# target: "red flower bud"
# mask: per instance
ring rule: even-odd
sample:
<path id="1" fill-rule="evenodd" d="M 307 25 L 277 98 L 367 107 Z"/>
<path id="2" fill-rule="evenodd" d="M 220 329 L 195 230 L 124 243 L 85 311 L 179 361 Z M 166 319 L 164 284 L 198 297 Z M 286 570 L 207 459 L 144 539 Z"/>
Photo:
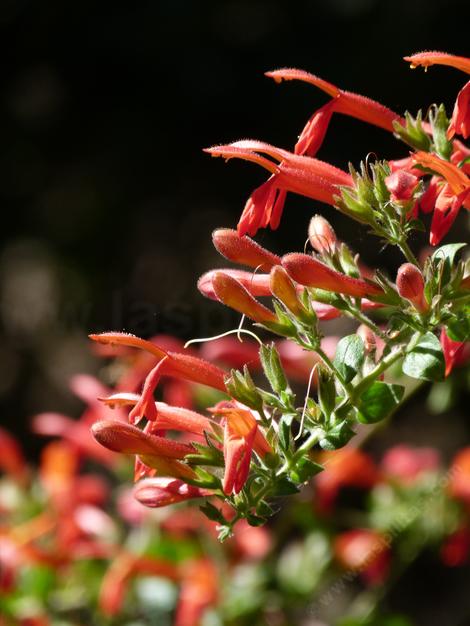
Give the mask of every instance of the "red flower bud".
<path id="1" fill-rule="evenodd" d="M 397 289 L 400 296 L 409 300 L 415 307 L 418 311 L 423 312 L 427 310 L 428 306 L 424 297 L 424 279 L 419 269 L 414 265 L 410 263 L 404 263 L 399 269 L 397 274 L 396 283 Z"/>
<path id="2" fill-rule="evenodd" d="M 470 80 L 461 90 L 458 95 L 455 103 L 450 125 L 449 126 L 447 134 L 448 138 L 450 139 L 456 134 L 463 136 L 466 140 L 470 135 Z"/>
<path id="3" fill-rule="evenodd" d="M 311 218 L 308 230 L 309 241 L 313 249 L 320 253 L 326 253 L 333 252 L 338 242 L 335 232 L 327 220 L 320 215 L 316 215 Z"/>
<path id="4" fill-rule="evenodd" d="M 376 295 L 383 293 L 382 289 L 378 286 L 361 279 L 353 278 L 332 269 L 314 257 L 305 254 L 297 253 L 293 253 L 283 256 L 282 263 L 291 277 L 297 282 L 307 286 L 348 295 L 355 297 L 362 297 Z"/>
<path id="5" fill-rule="evenodd" d="M 233 269 L 221 269 L 208 271 L 200 277 L 197 285 L 200 292 L 206 297 L 212 299 L 217 300 L 213 286 L 213 280 L 216 274 L 221 272 L 235 279 L 244 286 L 247 291 L 254 297 L 271 295 L 270 286 L 269 274 L 258 274 L 241 270 Z"/>
<path id="6" fill-rule="evenodd" d="M 176 441 L 153 435 L 149 435 L 133 425 L 118 421 L 106 420 L 107 421 L 96 422 L 91 428 L 92 434 L 99 443 L 105 447 L 113 451 L 128 454 L 158 456 L 176 459 L 183 459 L 186 455 L 195 452 L 192 446 L 180 443 Z"/>
<path id="7" fill-rule="evenodd" d="M 284 268 L 279 265 L 272 268 L 270 276 L 271 293 L 279 300 L 296 316 L 302 316 L 305 312 L 298 299 L 297 289 Z"/>
<path id="8" fill-rule="evenodd" d="M 161 507 L 189 499 L 202 497 L 210 494 L 210 490 L 201 489 L 187 484 L 180 480 L 167 477 L 155 477 L 140 481 L 135 487 L 133 493 L 134 497 L 143 505 L 154 508 Z"/>
<path id="9" fill-rule="evenodd" d="M 213 243 L 218 252 L 227 259 L 234 262 L 264 271 L 268 271 L 275 265 L 280 264 L 280 258 L 276 255 L 265 249 L 247 236 L 241 237 L 236 230 L 230 229 L 218 229 L 213 232 L 212 237 Z"/>
<path id="10" fill-rule="evenodd" d="M 398 169 L 387 177 L 385 179 L 385 184 L 389 192 L 390 192 L 392 201 L 399 202 L 407 202 L 411 200 L 419 182 L 419 178 L 413 174 L 403 169 Z"/>
<path id="11" fill-rule="evenodd" d="M 221 272 L 217 272 L 213 279 L 213 285 L 214 291 L 219 301 L 241 313 L 253 320 L 260 323 L 272 323 L 276 321 L 276 317 L 274 313 L 258 302 L 245 288 L 242 284 L 232 277 L 225 273 Z"/>

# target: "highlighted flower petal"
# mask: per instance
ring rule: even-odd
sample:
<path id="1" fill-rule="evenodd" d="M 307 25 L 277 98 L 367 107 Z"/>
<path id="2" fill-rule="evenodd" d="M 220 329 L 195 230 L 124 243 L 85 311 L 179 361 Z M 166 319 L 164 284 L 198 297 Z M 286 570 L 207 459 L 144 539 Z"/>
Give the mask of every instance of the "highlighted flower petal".
<path id="1" fill-rule="evenodd" d="M 271 295 L 269 280 L 269 274 L 256 274 L 253 272 L 248 272 L 243 270 L 221 269 L 211 270 L 200 277 L 197 285 L 199 290 L 204 296 L 214 300 L 217 299 L 213 286 L 214 277 L 221 272 L 233 278 L 243 285 L 248 292 L 254 297 Z"/>

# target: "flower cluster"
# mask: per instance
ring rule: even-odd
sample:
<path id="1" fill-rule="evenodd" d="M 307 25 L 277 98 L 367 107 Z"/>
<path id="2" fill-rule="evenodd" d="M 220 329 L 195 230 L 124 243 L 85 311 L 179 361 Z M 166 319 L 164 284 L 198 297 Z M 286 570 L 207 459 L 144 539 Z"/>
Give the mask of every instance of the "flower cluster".
<path id="1" fill-rule="evenodd" d="M 213 232 L 213 245 L 224 258 L 245 268 L 212 269 L 199 279 L 198 286 L 203 295 L 235 310 L 278 339 L 273 343 L 242 327 L 236 331 L 258 341 L 259 350 L 243 347 L 249 353 L 230 371 L 189 350 L 113 331 L 90 337 L 107 350 L 140 351 L 128 373 L 129 387 L 119 381 L 114 391 L 100 395 L 100 402 L 120 410 L 113 418 L 99 419 L 91 427 L 95 440 L 108 450 L 135 456 L 135 498 L 150 508 L 196 498 L 206 499 L 200 510 L 219 525 L 220 539 L 229 537 L 236 522 L 242 519 L 254 526 L 262 525 L 276 510 L 276 498 L 294 493 L 324 468 L 319 450 L 334 450 L 347 445 L 361 429 L 390 417 L 402 405 L 408 395 L 426 381 L 442 381 L 458 365 L 469 361 L 470 266 L 457 256 L 464 244 L 446 244 L 417 258 L 409 243 L 414 231 L 425 229 L 419 214 L 431 212 L 430 244 L 437 245 L 448 232 L 462 207 L 470 210 L 470 151 L 459 138 L 468 139 L 470 125 L 469 82 L 459 94 L 450 120 L 442 105 L 429 107 L 427 116 L 401 116 L 371 99 L 345 91 L 301 70 L 281 69 L 266 74 L 277 81 L 298 79 L 320 88 L 331 97 L 327 104 L 313 114 L 302 131 L 292 152 L 253 139 L 208 148 L 210 155 L 254 161 L 270 172 L 270 178 L 250 195 L 236 231 L 225 228 Z M 406 257 L 393 278 L 365 267 L 320 214 L 311 219 L 308 236 L 312 252 L 277 254 L 264 248 L 250 238 L 260 227 L 278 226 L 288 191 L 331 205 L 363 225 L 386 244 L 395 246 Z M 341 113 L 392 132 L 413 150 L 401 160 L 368 162 L 347 172 L 316 158 L 334 113 Z M 190 385 L 211 389 L 210 398 L 199 410 L 157 399 L 162 378 L 181 388 Z M 469 73 L 470 59 L 432 52 L 406 57 L 414 65 L 446 64 Z M 351 323 L 351 333 L 334 342 L 323 334 L 329 320 L 341 317 Z M 304 365 L 303 390 L 293 379 L 288 365 L 291 358 Z M 259 364 L 270 388 L 262 387 L 257 370 Z"/>

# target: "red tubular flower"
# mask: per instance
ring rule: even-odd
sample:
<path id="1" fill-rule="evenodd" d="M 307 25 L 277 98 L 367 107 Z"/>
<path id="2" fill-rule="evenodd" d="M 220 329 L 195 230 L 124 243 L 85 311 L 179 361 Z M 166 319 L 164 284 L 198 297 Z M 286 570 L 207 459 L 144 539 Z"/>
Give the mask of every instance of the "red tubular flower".
<path id="1" fill-rule="evenodd" d="M 390 563 L 390 548 L 384 536 L 380 533 L 376 531 L 367 529 L 357 529 L 344 532 L 337 536 L 334 543 L 334 549 L 336 557 L 342 566 L 347 569 L 359 572 L 365 580 L 367 584 L 374 585 L 380 584 L 384 582 L 388 574 Z"/>
<path id="2" fill-rule="evenodd" d="M 201 489 L 187 484 L 180 480 L 166 477 L 155 477 L 145 479 L 136 484 L 133 493 L 134 496 L 139 502 L 147 507 L 157 508 L 184 501 L 188 499 L 204 497 L 212 494 L 212 491 L 205 489 Z"/>
<path id="3" fill-rule="evenodd" d="M 398 292 L 400 296 L 409 300 L 415 307 L 418 311 L 423 312 L 427 310 L 428 306 L 424 296 L 424 279 L 419 269 L 414 265 L 410 263 L 406 263 L 401 265 L 397 273 L 396 284 Z"/>
<path id="4" fill-rule="evenodd" d="M 224 448 L 225 470 L 223 481 L 223 490 L 226 495 L 236 494 L 241 491 L 248 477 L 249 473 L 252 451 L 255 450 L 261 457 L 272 451 L 262 432 L 258 428 L 258 424 L 251 411 L 233 402 L 221 402 L 210 411 L 224 416 L 225 423 L 224 432 Z"/>
<path id="5" fill-rule="evenodd" d="M 179 442 L 154 435 L 147 434 L 138 428 L 132 425 L 116 421 L 108 420 L 95 423 L 92 427 L 92 434 L 99 443 L 110 450 L 121 453 L 145 456 L 149 455 L 154 456 L 162 456 L 174 459 L 183 459 L 185 455 L 195 452 L 193 447 Z"/>
<path id="6" fill-rule="evenodd" d="M 253 320 L 260 323 L 272 323 L 276 321 L 276 317 L 274 313 L 258 302 L 247 290 L 240 282 L 226 273 L 220 271 L 215 273 L 212 283 L 215 294 L 219 301 L 241 313 Z"/>
<path id="7" fill-rule="evenodd" d="M 441 345 L 444 355 L 446 367 L 445 372 L 445 376 L 448 376 L 452 371 L 454 367 L 467 363 L 470 359 L 470 342 L 462 342 L 454 341 L 447 336 L 444 328 L 442 328 L 440 338 Z"/>
<path id="8" fill-rule="evenodd" d="M 199 279 L 197 285 L 200 292 L 206 297 L 215 300 L 217 300 L 213 285 L 213 281 L 216 275 L 222 272 L 236 280 L 254 297 L 271 295 L 269 274 L 258 274 L 236 269 L 216 269 L 205 273 Z"/>
<path id="9" fill-rule="evenodd" d="M 312 256 L 300 253 L 293 253 L 283 256 L 282 263 L 289 275 L 297 282 L 306 286 L 322 289 L 356 297 L 361 297 L 378 295 L 383 293 L 382 289 L 376 285 L 368 282 L 362 279 L 353 278 L 332 269 Z"/>
<path id="10" fill-rule="evenodd" d="M 93 334 L 88 336 L 93 340 L 103 344 L 111 345 L 137 347 L 149 352 L 160 360 L 167 357 L 167 361 L 164 370 L 165 375 L 183 379 L 208 386 L 226 392 L 224 380 L 226 373 L 219 368 L 210 363 L 189 354 L 171 351 L 165 351 L 157 345 L 149 341 L 143 340 L 131 334 L 115 332 L 107 332 L 109 333 Z"/>
<path id="11" fill-rule="evenodd" d="M 444 160 L 434 154 L 418 151 L 413 157 L 414 162 L 439 174 L 447 183 L 438 188 L 438 182 L 434 182 L 433 187 L 428 188 L 430 196 L 425 200 L 430 201 L 437 192 L 434 209 L 434 213 L 431 228 L 430 241 L 431 245 L 437 245 L 449 230 L 455 220 L 462 205 L 470 209 L 470 178 L 458 167 L 452 163 Z"/>
<path id="12" fill-rule="evenodd" d="M 268 271 L 274 266 L 280 263 L 280 258 L 276 255 L 265 249 L 248 237 L 241 237 L 236 230 L 230 229 L 216 229 L 212 235 L 212 239 L 214 246 L 220 254 L 229 260 L 244 265 L 264 271 Z"/>
<path id="13" fill-rule="evenodd" d="M 448 53 L 436 51 L 426 51 L 404 57 L 404 60 L 410 62 L 411 66 L 413 69 L 419 66 L 426 68 L 434 64 L 451 66 L 464 72 L 470 75 L 470 59 L 465 57 L 457 56 Z"/>
<path id="14" fill-rule="evenodd" d="M 457 96 L 450 124 L 447 133 L 448 138 L 451 139 L 456 134 L 463 136 L 466 140 L 470 135 L 470 80 L 461 90 Z"/>
<path id="15" fill-rule="evenodd" d="M 277 82 L 284 80 L 301 80 L 319 88 L 335 99 L 331 103 L 331 112 L 341 113 L 355 118 L 370 124 L 378 126 L 393 133 L 393 121 L 397 121 L 401 120 L 399 115 L 381 104 L 367 97 L 340 89 L 334 85 L 320 78 L 302 70 L 287 68 L 283 68 L 275 71 L 266 72 L 266 76 L 273 78 Z"/>
<path id="16" fill-rule="evenodd" d="M 158 430 L 173 430 L 186 432 L 201 435 L 205 432 L 211 432 L 213 424 L 210 419 L 192 410 L 182 407 L 171 406 L 163 402 L 155 402 L 156 414 L 156 419 L 146 425 L 146 432 L 153 434 Z M 137 394 L 121 392 L 99 399 L 109 406 L 134 406 L 139 402 L 140 396 Z"/>
<path id="17" fill-rule="evenodd" d="M 338 244 L 338 240 L 333 229 L 327 220 L 320 215 L 314 215 L 310 221 L 308 231 L 309 242 L 314 250 L 319 253 L 329 253 L 333 252 Z"/>
<path id="18" fill-rule="evenodd" d="M 300 156 L 265 143 L 253 140 L 244 140 L 226 145 L 217 146 L 204 150 L 214 156 L 220 156 L 226 158 L 239 158 L 257 163 L 272 173 L 270 179 L 255 191 L 248 201 L 238 225 L 238 232 L 242 235 L 247 234 L 254 235 L 260 227 L 270 226 L 275 230 L 279 224 L 286 192 L 291 191 L 334 206 L 334 196 L 339 193 L 339 186 L 352 186 L 352 179 L 349 174 L 329 164 L 310 157 Z M 257 153 L 259 152 L 278 160 L 279 165 Z"/>

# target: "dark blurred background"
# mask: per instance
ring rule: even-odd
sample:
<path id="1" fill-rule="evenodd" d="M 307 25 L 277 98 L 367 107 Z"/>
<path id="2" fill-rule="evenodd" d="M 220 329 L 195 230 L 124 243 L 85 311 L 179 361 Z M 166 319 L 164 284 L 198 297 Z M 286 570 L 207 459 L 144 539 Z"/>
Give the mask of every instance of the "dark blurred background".
<path id="1" fill-rule="evenodd" d="M 0 75 L 0 184 L 3 220 L 0 261 L 0 318 L 3 337 L 0 343 L 0 396 L 3 404 L 1 422 L 21 434 L 31 452 L 39 445 L 26 435 L 29 416 L 43 410 L 73 411 L 78 407 L 66 388 L 69 375 L 82 371 L 97 371 L 99 365 L 90 354 L 86 332 L 111 329 L 124 330 L 147 336 L 163 332 L 186 338 L 213 334 L 229 328 L 232 318 L 223 308 L 203 301 L 194 284 L 201 273 L 222 263 L 210 244 L 210 233 L 216 226 L 235 226 L 248 194 L 267 177 L 253 165 L 211 159 L 200 150 L 206 146 L 243 137 L 259 138 L 290 149 L 308 116 L 326 101 L 326 95 L 303 83 L 276 84 L 263 76 L 263 71 L 281 66 L 297 66 L 311 71 L 344 88 L 374 97 L 397 111 L 415 111 L 435 101 L 446 103 L 449 112 L 465 76 L 453 69 L 437 67 L 428 72 L 411 71 L 401 56 L 424 49 L 441 49 L 468 56 L 470 3 L 464 0 L 357 0 L 193 2 L 182 0 L 99 3 L 95 2 L 4 0 L 0 5 L 2 71 Z M 334 120 L 319 157 L 346 168 L 348 160 L 356 164 L 370 152 L 389 158 L 406 155 L 406 149 L 384 131 L 338 115 Z M 320 208 L 306 199 L 289 196 L 281 230 L 260 233 L 259 241 L 279 252 L 303 248 L 309 217 Z M 370 239 L 363 247 L 364 228 L 344 220 L 329 207 L 321 208 L 345 240 L 360 248 L 365 261 L 373 266 L 379 259 L 393 274 L 399 260 Z"/>

